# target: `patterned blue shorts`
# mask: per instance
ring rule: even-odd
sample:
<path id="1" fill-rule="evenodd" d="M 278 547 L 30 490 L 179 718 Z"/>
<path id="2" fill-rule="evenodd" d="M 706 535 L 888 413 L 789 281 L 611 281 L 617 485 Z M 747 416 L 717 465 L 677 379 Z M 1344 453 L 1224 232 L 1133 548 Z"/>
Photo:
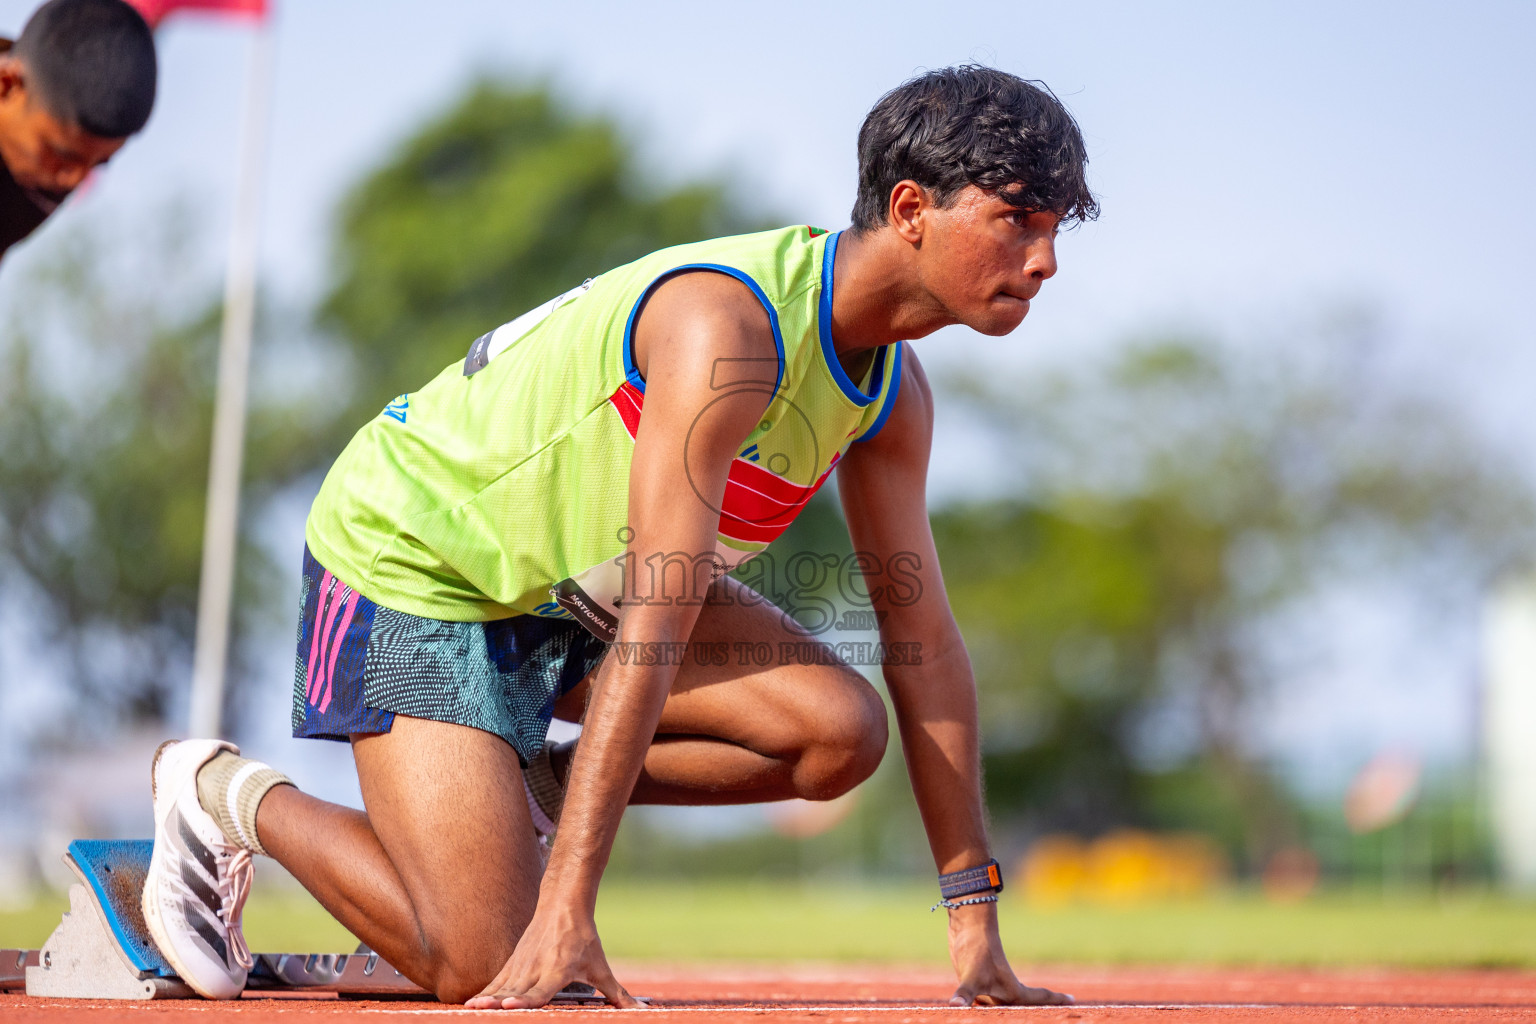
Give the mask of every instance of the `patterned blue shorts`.
<path id="1" fill-rule="evenodd" d="M 608 647 L 574 621 L 526 615 L 488 622 L 450 622 L 419 617 L 376 605 L 325 570 L 305 548 L 292 720 L 293 736 L 346 741 L 351 734 L 388 733 L 397 714 L 468 726 L 498 735 L 512 745 L 524 763 L 537 754 L 547 733 L 555 699 L 577 685 L 598 664 Z"/>

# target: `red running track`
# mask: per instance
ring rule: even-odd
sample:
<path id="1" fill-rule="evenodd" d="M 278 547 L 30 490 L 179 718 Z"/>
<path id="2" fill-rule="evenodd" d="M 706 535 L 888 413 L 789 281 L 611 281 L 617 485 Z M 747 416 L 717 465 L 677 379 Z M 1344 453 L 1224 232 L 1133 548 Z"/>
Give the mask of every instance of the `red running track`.
<path id="1" fill-rule="evenodd" d="M 1074 993 L 1076 1006 L 998 1009 L 949 1007 L 944 1004 L 954 984 L 946 971 L 846 966 L 772 969 L 619 965 L 619 975 L 632 992 L 652 998 L 651 1010 L 635 1011 L 656 1024 L 748 1024 L 769 1019 L 838 1024 L 962 1024 L 1005 1017 L 1034 1022 L 1319 1021 L 1536 1021 L 1536 971 L 1351 971 L 1043 968 L 1026 972 L 1028 982 Z M 426 1002 L 384 1002 L 251 998 L 232 1003 L 172 1001 L 138 1003 L 32 999 L 21 995 L 0 995 L 0 1021 L 10 1024 L 214 1024 L 215 1018 L 237 1024 L 305 1024 L 305 1016 L 324 1015 L 327 1024 L 387 1024 L 386 1015 L 401 1018 L 397 1024 L 433 1024 L 446 1016 L 501 1014 Z M 585 1024 L 620 1013 L 606 1008 L 562 1007 L 512 1013 L 517 1019 Z"/>

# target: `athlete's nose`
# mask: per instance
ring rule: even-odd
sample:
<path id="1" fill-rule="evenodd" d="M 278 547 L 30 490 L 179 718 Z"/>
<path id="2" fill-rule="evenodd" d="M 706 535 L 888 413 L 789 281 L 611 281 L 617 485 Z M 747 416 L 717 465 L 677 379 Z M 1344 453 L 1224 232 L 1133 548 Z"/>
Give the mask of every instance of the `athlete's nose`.
<path id="1" fill-rule="evenodd" d="M 1055 250 L 1055 239 L 1051 236 L 1044 236 L 1031 243 L 1026 251 L 1025 273 L 1033 282 L 1042 282 L 1054 276 L 1058 268 Z"/>

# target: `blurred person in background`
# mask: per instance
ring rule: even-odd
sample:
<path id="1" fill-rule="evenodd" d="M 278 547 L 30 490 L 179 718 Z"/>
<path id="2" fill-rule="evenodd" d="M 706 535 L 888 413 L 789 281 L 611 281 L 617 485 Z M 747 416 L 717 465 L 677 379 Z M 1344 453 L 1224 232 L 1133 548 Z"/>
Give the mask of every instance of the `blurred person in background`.
<path id="1" fill-rule="evenodd" d="M 0 255 L 33 232 L 98 166 L 107 162 L 149 119 L 156 93 L 157 63 L 152 31 L 139 13 L 123 0 L 49 0 L 33 14 L 16 41 L 0 39 Z"/>

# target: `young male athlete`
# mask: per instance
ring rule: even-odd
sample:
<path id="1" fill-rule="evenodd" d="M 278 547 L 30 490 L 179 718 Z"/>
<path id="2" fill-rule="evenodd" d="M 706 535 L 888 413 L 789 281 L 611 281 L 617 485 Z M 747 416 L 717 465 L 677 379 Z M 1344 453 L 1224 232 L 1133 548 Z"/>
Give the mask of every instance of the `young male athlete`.
<path id="1" fill-rule="evenodd" d="M 860 183 L 851 229 L 834 235 L 801 226 L 665 249 L 601 276 L 474 342 L 465 361 L 389 405 L 344 451 L 322 487 L 308 522 L 294 712 L 296 735 L 351 739 L 366 813 L 320 802 L 218 740 L 166 744 L 154 765 L 156 848 L 143 904 L 150 929 L 177 972 L 205 996 L 237 995 L 250 962 L 237 927 L 255 852 L 274 856 L 359 938 L 439 998 L 485 1008 L 542 1006 L 573 979 L 592 983 L 615 1005 L 635 1005 L 608 967 L 593 919 L 598 886 L 624 807 L 631 803 L 711 804 L 837 797 L 870 776 L 886 748 L 886 711 L 876 690 L 765 599 L 722 573 L 775 538 L 833 469 L 884 641 L 918 653 L 883 666 L 906 759 L 948 908 L 956 1003 L 1040 1003 L 1068 998 L 1018 981 L 999 943 L 995 894 L 1003 885 L 984 830 L 974 678 L 940 576 L 924 501 L 933 396 L 907 341 L 956 323 L 996 337 L 1017 328 L 1055 264 L 1058 224 L 1096 215 L 1078 126 L 1049 92 L 997 70 L 962 66 L 926 74 L 888 93 L 871 111 L 859 135 Z M 551 715 L 584 723 L 574 752 L 544 745 Z M 717 654 L 748 643 L 783 655 L 766 667 Z M 686 658 L 645 656 L 687 643 Z M 559 827 L 544 867 L 540 837 Z"/>
<path id="2" fill-rule="evenodd" d="M 16 42 L 0 39 L 0 255 L 35 230 L 96 167 L 108 160 L 148 121 L 156 93 L 157 65 L 152 33 L 142 17 L 124 0 L 49 0 L 32 15 Z"/>

